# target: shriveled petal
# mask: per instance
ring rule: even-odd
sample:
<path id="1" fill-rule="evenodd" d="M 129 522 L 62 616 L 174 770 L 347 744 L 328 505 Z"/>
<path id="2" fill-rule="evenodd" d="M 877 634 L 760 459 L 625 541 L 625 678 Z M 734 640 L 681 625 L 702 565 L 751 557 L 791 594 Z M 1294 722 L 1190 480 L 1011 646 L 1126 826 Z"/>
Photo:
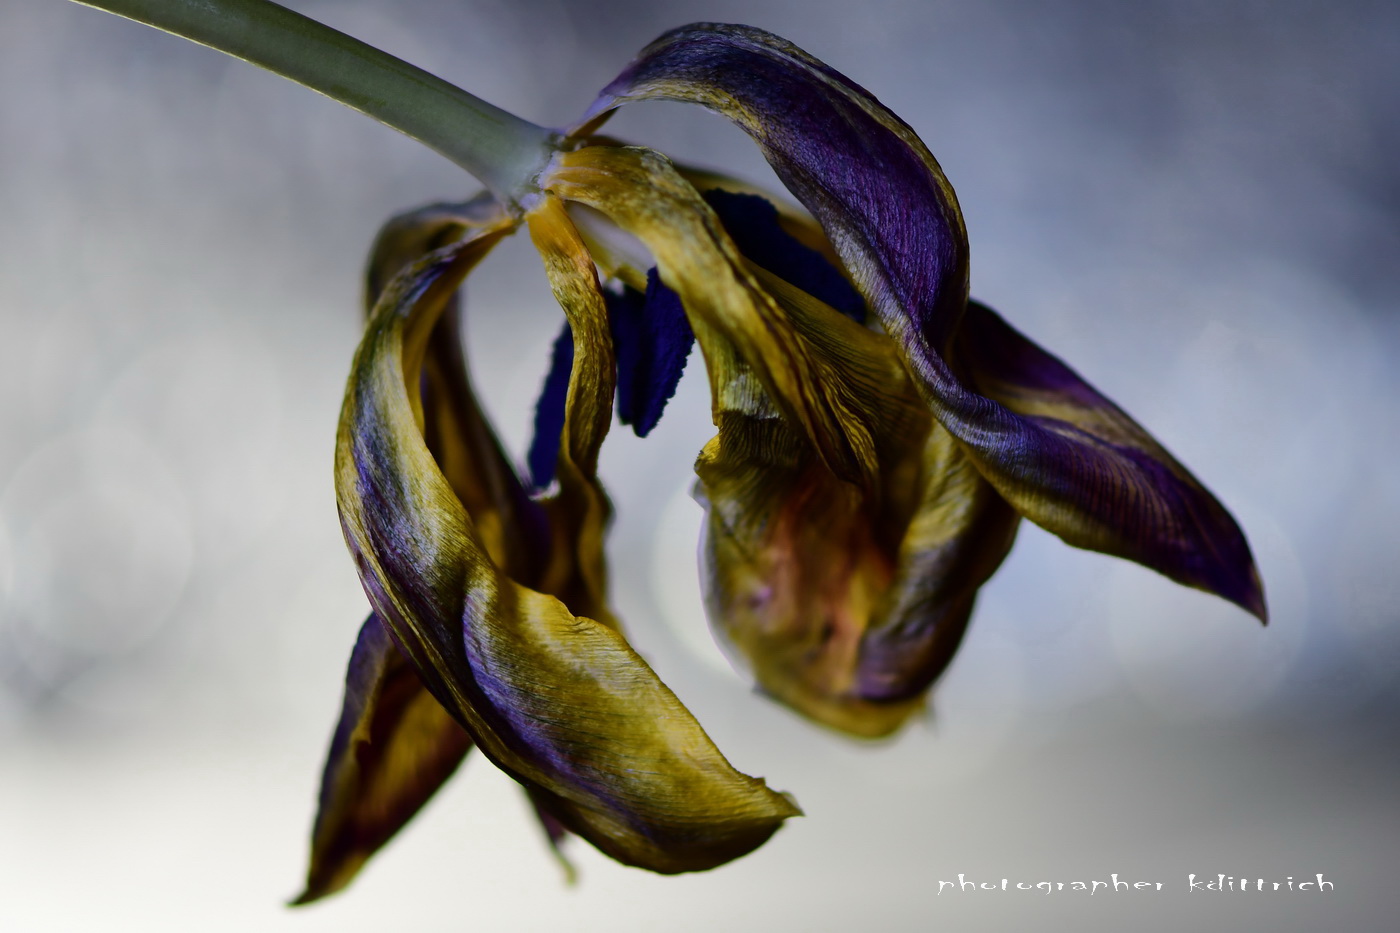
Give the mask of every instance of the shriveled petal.
<path id="1" fill-rule="evenodd" d="M 603 536 L 611 515 L 611 504 L 597 477 L 598 454 L 610 427 L 616 379 L 616 364 L 609 333 L 607 314 L 591 259 L 558 201 L 547 199 L 529 215 L 530 235 L 542 257 L 554 296 L 564 310 L 569 333 L 570 368 L 554 469 L 559 491 L 544 503 L 553 536 L 551 569 L 534 588 L 560 599 L 571 612 L 589 617 L 616 629 L 618 625 L 607 605 Z"/>
<path id="2" fill-rule="evenodd" d="M 531 499 L 480 406 L 469 381 L 462 345 L 460 295 L 452 294 L 429 335 L 423 361 L 420 393 L 415 397 L 421 405 L 425 441 L 432 456 L 473 519 L 492 558 L 514 578 L 527 585 L 538 585 L 547 568 L 551 544 L 546 509 Z M 393 277 L 432 251 L 505 222 L 495 199 L 483 196 L 463 204 L 437 204 L 397 216 L 386 223 L 376 239 L 366 270 L 366 313 L 371 315 L 379 298 Z"/>
<path id="3" fill-rule="evenodd" d="M 881 440 L 879 488 L 864 490 L 834 478 L 799 431 L 776 415 L 776 409 L 735 347 L 714 330 L 705 330 L 701 341 L 720 386 L 713 400 L 718 431 L 697 462 L 697 498 L 706 506 L 704 589 L 715 634 L 753 670 L 760 687 L 779 700 L 825 725 L 862 736 L 886 735 L 923 704 L 923 693 L 947 664 L 964 630 L 975 593 L 1008 550 L 1018 517 L 973 468 L 945 431 L 932 425 L 888 339 L 844 320 L 812 293 L 849 297 L 839 271 L 822 257 L 820 228 L 791 211 L 781 214 L 748 189 L 720 176 L 699 175 L 706 198 L 736 244 L 764 242 L 744 257 L 750 272 L 781 307 L 805 353 L 822 359 L 828 377 L 867 410 Z"/>
<path id="4" fill-rule="evenodd" d="M 371 614 L 363 625 L 350 660 L 343 707 L 324 769 L 306 888 L 294 903 L 303 905 L 339 890 L 351 881 L 368 858 L 390 839 L 424 804 L 454 772 L 472 746 L 471 738 L 424 687 L 375 614 Z"/>
<path id="5" fill-rule="evenodd" d="M 406 650 L 430 690 L 457 717 L 487 756 L 527 787 L 561 823 L 621 861 L 665 872 L 705 869 L 745 853 L 762 843 L 795 808 L 789 799 L 731 768 L 682 705 L 614 629 L 573 613 L 558 599 L 516 583 L 491 560 L 471 516 L 457 499 L 423 443 L 408 387 L 416 384 L 422 338 L 469 265 L 500 231 L 483 231 L 476 239 L 433 255 L 398 280 L 382 300 L 355 361 L 338 439 L 337 492 L 346 536 L 372 603 Z M 588 450 L 611 414 L 605 406 L 601 418 L 566 425 L 560 460 L 588 470 Z M 566 281 L 568 264 L 556 252 L 550 260 L 557 290 L 587 304 L 587 286 Z M 590 397 L 611 377 L 599 366 L 571 379 L 569 407 L 576 392 Z M 548 216 L 531 225 L 537 240 L 569 235 Z"/>
<path id="6" fill-rule="evenodd" d="M 1001 564 L 1011 547 L 1021 516 L 984 479 L 945 429 L 935 422 L 924 445 L 920 462 L 920 499 L 899 544 L 895 576 L 874 609 L 871 623 L 862 640 L 848 701 L 885 710 L 885 716 L 867 715 L 868 735 L 883 735 L 897 727 L 952 660 L 968 624 L 977 592 Z"/>
<path id="7" fill-rule="evenodd" d="M 759 398 L 747 408 L 732 403 L 717 410 L 718 433 L 697 461 L 697 496 L 707 508 L 704 587 L 712 626 L 752 667 L 762 689 L 817 722 L 858 736 L 886 736 L 922 706 L 926 690 L 950 661 L 967 625 L 976 593 L 1008 552 L 1019 516 L 978 473 L 949 434 L 924 411 L 887 337 L 863 329 L 790 284 L 758 269 L 754 270 L 837 377 L 861 388 L 850 393 L 881 414 L 881 485 L 869 492 L 834 478 L 790 425 L 768 416 Z M 733 363 L 725 370 L 742 379 L 742 363 Z M 723 350 L 707 347 L 707 357 L 720 357 Z"/>
<path id="8" fill-rule="evenodd" d="M 696 25 L 669 32 L 646 49 L 602 94 L 586 116 L 585 132 L 599 125 L 611 109 L 631 100 L 666 99 L 699 103 L 733 120 L 756 140 L 783 183 L 821 222 L 853 280 L 901 352 L 930 408 L 992 485 L 1024 515 L 1073 544 L 1136 560 L 1182 583 L 1214 592 L 1265 618 L 1262 591 L 1250 552 L 1236 523 L 1205 489 L 1140 430 L 1133 432 L 1150 443 L 1118 444 L 1085 424 L 1028 416 L 979 392 L 948 364 L 950 345 L 965 314 L 967 287 L 967 238 L 955 196 L 940 167 L 913 131 L 858 85 L 784 40 L 748 26 Z"/>
<path id="9" fill-rule="evenodd" d="M 1142 427 L 1059 360 L 1026 338 L 986 306 L 971 301 L 956 340 L 956 359 L 970 372 L 977 388 L 1000 405 L 982 420 L 982 429 L 992 435 L 971 451 L 979 466 L 1020 512 L 1076 546 L 1123 556 L 1154 569 L 1180 583 L 1220 595 L 1266 621 L 1263 590 L 1245 536 L 1226 509 Z"/>
<path id="10" fill-rule="evenodd" d="M 918 470 L 910 479 L 922 495 L 911 516 L 876 509 L 853 486 L 836 482 L 819 464 L 791 454 L 802 448 L 774 421 L 743 421 L 730 417 L 699 459 L 697 496 L 707 508 L 704 582 L 711 621 L 719 635 L 742 655 L 765 692 L 821 724 L 862 737 L 889 735 L 923 705 L 925 692 L 950 661 L 964 633 L 978 588 L 991 576 L 1010 548 L 1019 516 L 976 472 L 942 428 L 934 427 Z M 781 450 L 791 455 L 786 462 L 754 455 Z"/>
<path id="11" fill-rule="evenodd" d="M 401 655 L 376 615 L 371 615 L 362 630 L 349 666 L 343 712 L 325 765 L 306 890 L 295 903 L 307 903 L 345 887 L 368 858 L 391 838 L 453 772 L 472 744 L 470 737 L 423 685 L 416 671 Z M 461 501 L 470 503 L 492 559 L 518 579 L 533 581 L 546 566 L 546 514 L 525 492 L 480 410 L 467 379 L 458 324 L 458 300 L 451 298 L 427 341 L 420 389 L 425 442 Z M 393 276 L 423 255 L 500 219 L 499 209 L 487 198 L 470 203 L 434 205 L 393 218 L 379 233 L 366 271 L 366 311 L 370 310 Z M 558 821 L 541 814 L 552 845 L 559 850 Z"/>
<path id="12" fill-rule="evenodd" d="M 390 217 L 377 234 L 365 269 L 364 312 L 371 317 L 378 300 L 394 277 L 430 252 L 463 238 L 473 231 L 498 225 L 502 217 L 502 211 L 495 199 L 484 193 L 463 203 L 435 203 Z"/>

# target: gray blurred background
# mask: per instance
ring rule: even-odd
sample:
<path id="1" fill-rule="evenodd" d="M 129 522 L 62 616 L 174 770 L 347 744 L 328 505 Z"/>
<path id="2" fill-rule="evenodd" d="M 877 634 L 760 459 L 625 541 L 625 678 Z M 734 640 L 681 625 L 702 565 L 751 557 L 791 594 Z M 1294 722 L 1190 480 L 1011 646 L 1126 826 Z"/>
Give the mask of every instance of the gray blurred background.
<path id="1" fill-rule="evenodd" d="M 796 795 L 807 812 L 751 857 L 708 874 L 665 879 L 618 866 L 577 843 L 581 884 L 567 888 L 513 784 L 478 757 L 342 897 L 295 913 L 280 904 L 298 890 L 319 770 L 364 600 L 340 538 L 330 477 L 334 426 L 358 330 L 360 263 L 378 224 L 393 211 L 473 191 L 472 181 L 436 155 L 312 93 L 182 41 L 60 0 L 0 0 L 0 930 L 615 930 L 1391 930 L 1400 899 L 1398 580 L 1400 275 L 1400 6 L 1390 3 L 686 2 L 369 0 L 291 4 L 541 124 L 567 124 L 640 47 L 667 27 L 698 19 L 750 22 L 787 36 L 867 87 L 923 134 L 958 190 L 972 240 L 973 290 L 1137 416 L 1223 499 L 1248 530 L 1274 614 L 1266 630 L 1229 605 L 1025 527 L 1007 564 L 984 591 L 966 645 L 935 694 L 935 713 L 891 743 L 864 746 L 818 731 L 752 693 L 709 640 L 698 600 L 690 462 L 710 432 L 704 386 L 694 373 L 646 443 L 617 430 L 603 454 L 620 515 L 610 542 L 617 602 L 636 643 L 738 767 Z M 522 456 L 533 399 L 559 318 L 527 240 L 503 246 L 470 282 L 468 354 L 503 437 Z M 613 132 L 761 182 L 772 177 L 745 137 L 702 110 L 657 103 L 624 112 Z M 937 892 L 960 874 L 980 882 L 1162 881 L 1162 893 Z M 1188 895 L 1187 875 L 1304 880 L 1322 872 L 1335 892 Z"/>

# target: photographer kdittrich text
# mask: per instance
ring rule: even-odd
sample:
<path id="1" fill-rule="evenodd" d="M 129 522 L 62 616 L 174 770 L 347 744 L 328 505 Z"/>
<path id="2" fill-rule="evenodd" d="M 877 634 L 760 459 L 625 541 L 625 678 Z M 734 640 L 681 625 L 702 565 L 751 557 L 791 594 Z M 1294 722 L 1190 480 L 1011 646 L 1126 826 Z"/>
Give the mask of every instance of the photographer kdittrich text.
<path id="1" fill-rule="evenodd" d="M 1123 881 L 1117 873 L 1110 874 L 1109 880 L 1016 882 L 1004 877 L 998 881 L 982 881 L 971 879 L 961 872 L 955 881 L 939 880 L 937 893 L 941 895 L 946 891 L 966 892 L 991 891 L 1016 891 L 1048 894 L 1062 892 L 1097 894 L 1102 893 L 1142 893 L 1181 890 L 1178 886 L 1158 881 Z M 1314 880 L 1300 880 L 1288 875 L 1284 880 L 1238 877 L 1219 873 L 1214 880 L 1191 873 L 1187 877 L 1184 889 L 1190 893 L 1327 892 L 1336 890 L 1333 882 L 1325 880 L 1322 873 L 1317 873 Z"/>

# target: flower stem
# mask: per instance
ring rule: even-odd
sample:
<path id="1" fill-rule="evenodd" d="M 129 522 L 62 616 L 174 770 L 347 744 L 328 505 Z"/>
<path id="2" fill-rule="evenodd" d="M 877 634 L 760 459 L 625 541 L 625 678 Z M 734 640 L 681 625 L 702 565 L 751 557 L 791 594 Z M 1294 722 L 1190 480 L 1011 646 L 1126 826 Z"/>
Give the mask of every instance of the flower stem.
<path id="1" fill-rule="evenodd" d="M 74 0 L 192 40 L 279 74 L 366 114 L 436 150 L 475 176 L 508 206 L 517 210 L 520 197 L 537 189 L 535 181 L 558 141 L 557 134 L 506 112 L 410 64 L 268 0 Z"/>

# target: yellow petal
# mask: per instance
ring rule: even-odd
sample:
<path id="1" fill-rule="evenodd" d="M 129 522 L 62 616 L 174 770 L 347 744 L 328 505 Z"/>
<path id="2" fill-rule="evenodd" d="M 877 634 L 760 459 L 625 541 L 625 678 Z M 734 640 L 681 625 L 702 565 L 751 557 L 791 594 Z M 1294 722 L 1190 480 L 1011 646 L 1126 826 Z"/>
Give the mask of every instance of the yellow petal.
<path id="1" fill-rule="evenodd" d="M 473 240 L 434 254 L 399 278 L 383 297 L 355 361 L 338 438 L 337 491 L 345 533 L 372 603 L 409 655 L 429 689 L 467 729 L 485 755 L 527 787 L 565 826 L 620 861 L 668 873 L 709 868 L 751 851 L 797 810 L 789 798 L 734 770 L 679 701 L 615 630 L 591 618 L 575 614 L 558 599 L 515 582 L 492 561 L 472 519 L 425 447 L 408 388 L 417 385 L 424 339 L 449 294 L 486 242 L 503 231 L 486 230 Z"/>
<path id="2" fill-rule="evenodd" d="M 710 332 L 706 358 L 722 361 L 721 378 L 733 383 L 715 399 L 718 433 L 697 461 L 697 496 L 707 508 L 704 587 L 716 635 L 745 659 L 764 691 L 816 722 L 863 738 L 887 735 L 923 706 L 927 689 L 949 662 L 966 628 L 975 594 L 1009 551 L 1018 516 L 986 482 L 923 405 L 889 338 L 864 328 L 757 266 L 750 270 L 782 308 L 834 386 L 868 414 L 880 463 L 879 484 L 869 491 L 835 479 L 791 425 L 776 417 L 735 352 Z"/>
<path id="3" fill-rule="evenodd" d="M 616 628 L 617 624 L 607 606 L 603 542 L 604 529 L 611 516 L 611 505 L 596 476 L 598 452 L 611 424 L 616 365 L 608 328 L 607 312 L 589 253 L 558 200 L 547 196 L 526 218 L 532 239 L 541 255 L 556 299 L 564 310 L 573 337 L 574 358 L 565 405 L 565 418 L 555 475 L 559 485 L 557 494 L 546 501 L 556 542 L 555 559 L 548 574 L 536 588 L 559 597 L 575 613 L 583 614 Z"/>

